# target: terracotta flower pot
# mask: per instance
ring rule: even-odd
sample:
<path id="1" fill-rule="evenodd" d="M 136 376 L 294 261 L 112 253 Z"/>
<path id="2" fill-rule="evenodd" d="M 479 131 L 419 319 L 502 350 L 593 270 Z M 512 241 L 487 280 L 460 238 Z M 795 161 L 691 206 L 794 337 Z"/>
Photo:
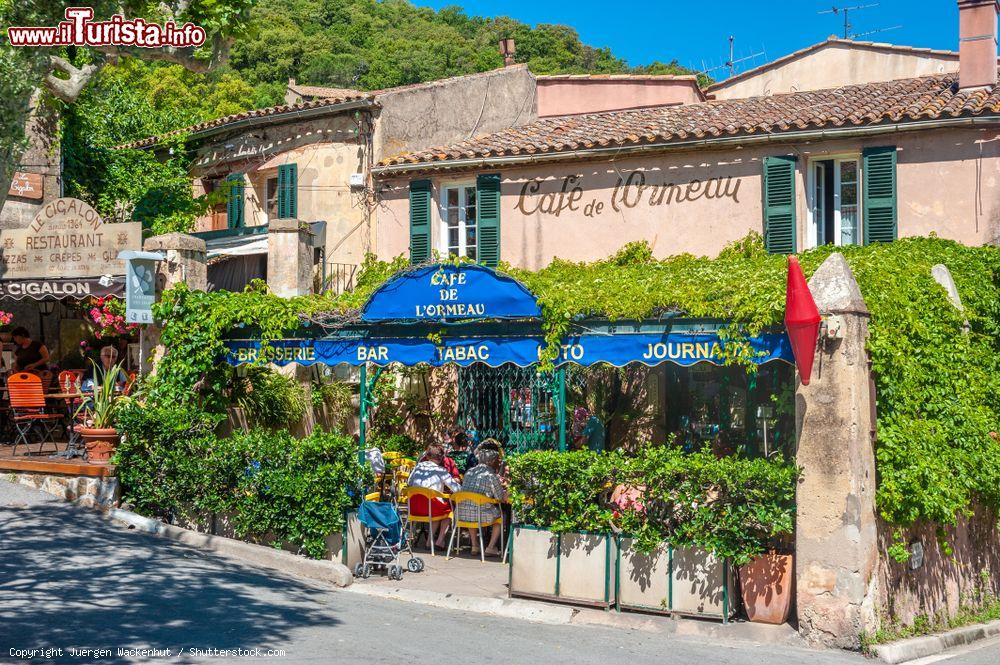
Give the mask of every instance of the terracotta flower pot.
<path id="1" fill-rule="evenodd" d="M 115 451 L 120 439 L 118 432 L 113 428 L 96 428 L 78 427 L 77 431 L 83 440 L 88 462 L 95 463 L 105 463 L 109 461 Z"/>
<path id="2" fill-rule="evenodd" d="M 749 620 L 753 622 L 772 624 L 784 624 L 788 618 L 792 599 L 793 571 L 793 555 L 770 552 L 759 557 L 739 568 L 739 573 L 742 597 Z"/>

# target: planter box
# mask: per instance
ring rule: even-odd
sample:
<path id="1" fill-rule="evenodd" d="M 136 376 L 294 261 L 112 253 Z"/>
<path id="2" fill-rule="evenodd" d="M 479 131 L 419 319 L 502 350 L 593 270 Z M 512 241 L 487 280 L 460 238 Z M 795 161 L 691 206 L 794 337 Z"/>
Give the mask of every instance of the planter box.
<path id="1" fill-rule="evenodd" d="M 529 525 L 515 525 L 511 531 L 510 550 L 510 574 L 509 595 L 536 598 L 609 608 L 614 601 L 612 536 L 607 533 L 577 532 L 558 534 Z"/>
<path id="2" fill-rule="evenodd" d="M 650 555 L 637 552 L 632 548 L 632 538 L 620 537 L 617 549 L 617 600 L 619 608 L 723 619 L 725 622 L 735 614 L 735 576 L 729 563 L 703 551 L 695 549 L 675 549 L 664 543 Z"/>

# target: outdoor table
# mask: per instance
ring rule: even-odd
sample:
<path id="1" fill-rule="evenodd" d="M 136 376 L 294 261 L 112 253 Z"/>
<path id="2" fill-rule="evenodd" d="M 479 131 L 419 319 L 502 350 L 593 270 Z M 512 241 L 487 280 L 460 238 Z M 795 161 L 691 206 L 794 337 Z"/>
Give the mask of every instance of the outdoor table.
<path id="1" fill-rule="evenodd" d="M 66 450 L 49 456 L 53 458 L 59 457 L 69 459 L 77 456 L 82 457 L 85 455 L 81 445 L 81 440 L 75 428 L 75 423 L 74 402 L 77 400 L 82 400 L 85 395 L 81 392 L 57 392 L 45 394 L 46 399 L 59 400 L 64 400 L 67 411 L 68 426 L 67 430 L 69 437 Z"/>

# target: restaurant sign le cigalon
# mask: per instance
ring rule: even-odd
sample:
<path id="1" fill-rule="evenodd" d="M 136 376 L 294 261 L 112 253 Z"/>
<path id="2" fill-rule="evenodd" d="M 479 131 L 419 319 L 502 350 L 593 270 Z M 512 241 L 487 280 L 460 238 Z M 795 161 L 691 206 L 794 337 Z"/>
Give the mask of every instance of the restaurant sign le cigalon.
<path id="1" fill-rule="evenodd" d="M 124 275 L 125 263 L 116 257 L 122 250 L 139 250 L 141 243 L 141 224 L 136 222 L 105 224 L 96 211 L 85 202 L 74 198 L 59 198 L 45 205 L 27 228 L 0 230 L 0 279 L 78 277 L 95 277 L 105 275 Z"/>

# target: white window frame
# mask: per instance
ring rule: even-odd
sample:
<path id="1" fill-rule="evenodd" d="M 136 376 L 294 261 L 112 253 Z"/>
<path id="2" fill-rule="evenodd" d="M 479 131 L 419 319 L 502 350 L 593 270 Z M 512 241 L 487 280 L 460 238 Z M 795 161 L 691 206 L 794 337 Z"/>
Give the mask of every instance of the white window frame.
<path id="1" fill-rule="evenodd" d="M 819 247 L 820 225 L 815 215 L 816 207 L 815 195 L 816 183 L 815 173 L 817 162 L 833 162 L 834 175 L 833 182 L 834 245 L 841 246 L 842 227 L 841 206 L 841 163 L 854 160 L 857 164 L 857 225 L 856 236 L 858 245 L 863 244 L 863 157 L 860 153 L 844 153 L 812 156 L 808 161 L 807 180 L 807 213 L 808 225 L 807 230 L 808 248 Z"/>
<path id="2" fill-rule="evenodd" d="M 467 210 L 466 195 L 466 188 L 476 189 L 476 182 L 472 180 L 455 180 L 442 182 L 439 187 L 438 224 L 437 240 L 436 247 L 442 257 L 447 257 L 451 255 L 448 233 L 449 229 L 447 217 L 447 198 L 449 190 L 457 189 L 459 193 L 459 255 L 465 257 L 468 251 L 467 236 L 467 222 L 465 218 Z M 478 241 L 478 229 L 477 220 L 472 220 L 477 232 Z M 476 205 L 478 210 L 479 201 L 477 197 Z"/>

